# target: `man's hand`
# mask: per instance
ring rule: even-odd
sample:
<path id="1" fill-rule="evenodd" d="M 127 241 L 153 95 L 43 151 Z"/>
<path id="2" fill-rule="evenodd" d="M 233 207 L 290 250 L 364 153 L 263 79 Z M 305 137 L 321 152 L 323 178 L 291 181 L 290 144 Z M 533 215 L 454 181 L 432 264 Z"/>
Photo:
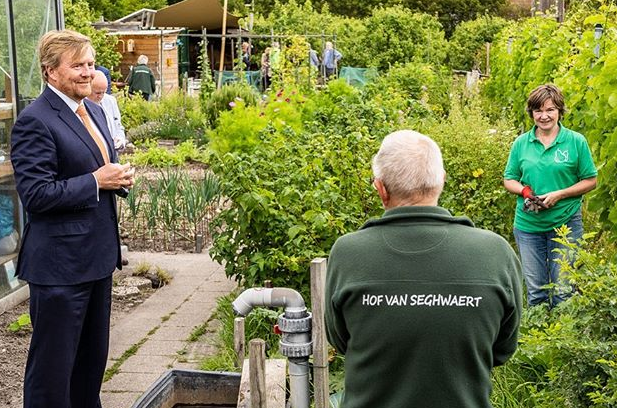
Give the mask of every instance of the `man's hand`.
<path id="1" fill-rule="evenodd" d="M 130 167 L 130 163 L 122 165 L 117 163 L 109 163 L 96 170 L 93 174 L 98 182 L 99 189 L 108 190 L 116 190 L 122 187 L 131 188 L 134 183 L 134 179 L 135 169 Z"/>

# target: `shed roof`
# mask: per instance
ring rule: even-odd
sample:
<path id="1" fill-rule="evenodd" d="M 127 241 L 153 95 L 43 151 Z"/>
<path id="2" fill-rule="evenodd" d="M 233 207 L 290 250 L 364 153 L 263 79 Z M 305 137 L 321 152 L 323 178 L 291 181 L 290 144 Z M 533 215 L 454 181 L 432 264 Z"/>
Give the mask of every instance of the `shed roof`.
<path id="1" fill-rule="evenodd" d="M 184 0 L 180 2 L 158 10 L 154 18 L 154 25 L 158 27 L 185 27 L 190 29 L 199 30 L 206 28 L 209 32 L 222 29 L 223 9 L 218 0 Z M 239 18 L 228 13 L 227 14 L 226 28 L 239 28 L 238 22 Z"/>

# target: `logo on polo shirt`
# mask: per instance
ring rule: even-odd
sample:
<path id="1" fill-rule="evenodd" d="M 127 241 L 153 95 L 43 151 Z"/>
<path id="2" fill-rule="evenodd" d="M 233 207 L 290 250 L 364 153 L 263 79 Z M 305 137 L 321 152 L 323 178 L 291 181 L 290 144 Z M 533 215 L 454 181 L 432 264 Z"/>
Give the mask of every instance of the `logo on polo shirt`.
<path id="1" fill-rule="evenodd" d="M 554 160 L 557 163 L 565 163 L 569 161 L 569 152 L 566 150 L 562 150 L 558 148 L 555 153 Z"/>

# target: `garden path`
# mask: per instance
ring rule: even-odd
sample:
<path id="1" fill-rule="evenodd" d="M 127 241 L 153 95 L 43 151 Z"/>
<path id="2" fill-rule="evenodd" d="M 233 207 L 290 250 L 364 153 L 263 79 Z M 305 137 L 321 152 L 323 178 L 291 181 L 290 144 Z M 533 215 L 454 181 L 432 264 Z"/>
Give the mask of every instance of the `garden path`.
<path id="1" fill-rule="evenodd" d="M 214 347 L 208 340 L 208 333 L 216 330 L 215 323 L 210 321 L 218 298 L 229 293 L 236 287 L 236 283 L 226 277 L 222 266 L 212 261 L 207 253 L 199 254 L 183 253 L 177 254 L 134 252 L 128 252 L 127 257 L 132 265 L 144 262 L 161 267 L 169 272 L 173 277 L 171 284 L 158 290 L 134 310 L 112 324 L 109 356 L 107 368 L 117 367 L 115 374 L 102 385 L 101 399 L 103 408 L 130 408 L 134 402 L 158 377 L 171 368 L 196 369 L 202 357 L 215 353 Z M 201 337 L 196 341 L 189 341 L 189 336 L 206 331 L 206 335 Z"/>

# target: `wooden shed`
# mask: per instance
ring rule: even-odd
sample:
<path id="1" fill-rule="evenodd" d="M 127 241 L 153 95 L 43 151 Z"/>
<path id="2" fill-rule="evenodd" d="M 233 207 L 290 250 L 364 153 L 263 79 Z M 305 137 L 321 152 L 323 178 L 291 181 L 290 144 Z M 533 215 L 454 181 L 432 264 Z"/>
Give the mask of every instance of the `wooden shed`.
<path id="1" fill-rule="evenodd" d="M 138 57 L 143 54 L 147 56 L 149 60 L 148 65 L 154 74 L 157 81 L 157 88 L 160 89 L 160 94 L 164 95 L 179 89 L 178 60 L 178 53 L 177 46 L 178 34 L 182 31 L 178 29 L 148 29 L 146 30 L 137 30 L 117 31 L 109 32 L 108 35 L 117 37 L 118 41 L 116 50 L 122 54 L 122 59 L 119 67 L 123 80 L 126 81 L 132 67 L 136 65 Z"/>

